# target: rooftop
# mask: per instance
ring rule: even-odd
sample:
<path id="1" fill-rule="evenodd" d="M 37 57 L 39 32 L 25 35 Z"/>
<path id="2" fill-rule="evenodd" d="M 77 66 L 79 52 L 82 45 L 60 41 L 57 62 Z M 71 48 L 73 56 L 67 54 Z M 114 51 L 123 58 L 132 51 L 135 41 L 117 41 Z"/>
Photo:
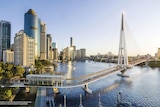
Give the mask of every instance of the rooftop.
<path id="1" fill-rule="evenodd" d="M 27 13 L 30 14 L 34 15 L 35 16 L 36 16 L 36 12 L 32 9 L 29 9 Z"/>
<path id="2" fill-rule="evenodd" d="M 64 75 L 54 75 L 42 74 L 30 74 L 26 76 L 28 77 L 26 78 L 51 78 L 60 77 L 64 77 Z"/>

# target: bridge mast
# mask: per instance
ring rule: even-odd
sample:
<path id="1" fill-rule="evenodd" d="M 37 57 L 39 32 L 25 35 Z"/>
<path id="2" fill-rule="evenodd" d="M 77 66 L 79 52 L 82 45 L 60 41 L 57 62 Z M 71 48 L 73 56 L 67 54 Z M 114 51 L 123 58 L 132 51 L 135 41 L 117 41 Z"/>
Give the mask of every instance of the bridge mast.
<path id="1" fill-rule="evenodd" d="M 128 65 L 128 60 L 127 51 L 125 38 L 125 34 L 124 19 L 124 13 L 122 13 L 122 20 L 121 24 L 120 37 L 119 46 L 118 61 L 118 65 L 121 67 L 127 67 Z"/>

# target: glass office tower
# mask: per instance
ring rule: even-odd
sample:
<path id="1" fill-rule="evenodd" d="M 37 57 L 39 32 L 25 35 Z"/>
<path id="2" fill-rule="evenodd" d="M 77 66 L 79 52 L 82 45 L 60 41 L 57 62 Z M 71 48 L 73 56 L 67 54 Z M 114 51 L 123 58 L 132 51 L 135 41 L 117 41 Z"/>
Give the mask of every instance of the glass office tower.
<path id="1" fill-rule="evenodd" d="M 24 20 L 24 31 L 28 36 L 33 38 L 34 40 L 35 38 L 35 57 L 36 59 L 40 57 L 40 20 L 33 9 L 29 9 L 27 13 L 25 13 Z"/>
<path id="2" fill-rule="evenodd" d="M 11 33 L 11 23 L 7 21 L 2 20 L 1 22 L 0 20 L 0 60 L 2 60 L 3 56 L 3 51 L 9 49 L 10 47 Z"/>

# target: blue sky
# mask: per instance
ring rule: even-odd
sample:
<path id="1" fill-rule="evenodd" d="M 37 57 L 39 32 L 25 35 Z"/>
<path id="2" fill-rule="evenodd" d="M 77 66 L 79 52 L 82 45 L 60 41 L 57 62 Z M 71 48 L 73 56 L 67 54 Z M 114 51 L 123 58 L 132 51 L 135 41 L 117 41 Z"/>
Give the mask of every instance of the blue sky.
<path id="1" fill-rule="evenodd" d="M 127 31 L 126 36 L 128 52 L 129 55 L 145 54 L 149 53 L 153 55 L 157 52 L 157 50 L 160 46 L 160 1 L 158 0 L 98 0 L 0 0 L 0 20 L 10 21 L 12 25 L 12 39 L 11 41 L 13 44 L 15 33 L 24 28 L 24 13 L 28 11 L 31 8 L 36 11 L 37 14 L 40 19 L 47 24 L 47 33 L 52 34 L 53 42 L 57 43 L 59 51 L 66 47 L 70 45 L 69 41 L 72 36 L 74 40 L 73 42 L 77 47 L 77 49 L 82 48 L 86 48 L 87 52 L 87 55 L 94 55 L 98 53 L 104 54 L 109 52 L 107 51 L 111 51 L 115 54 L 119 53 L 118 52 L 119 38 L 120 34 L 121 14 L 123 10 L 125 13 L 125 19 L 127 23 Z"/>

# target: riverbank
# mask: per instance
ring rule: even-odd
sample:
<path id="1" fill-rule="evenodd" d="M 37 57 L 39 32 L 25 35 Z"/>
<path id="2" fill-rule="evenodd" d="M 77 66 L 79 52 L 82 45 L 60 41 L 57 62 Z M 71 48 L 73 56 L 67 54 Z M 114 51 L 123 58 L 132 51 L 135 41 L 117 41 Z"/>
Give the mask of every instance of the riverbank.
<path id="1" fill-rule="evenodd" d="M 160 60 L 155 60 L 154 61 L 150 61 L 147 63 L 145 62 L 138 65 L 140 66 L 148 66 L 152 68 L 159 67 L 160 67 Z"/>
<path id="2" fill-rule="evenodd" d="M 160 61 L 150 61 L 149 64 L 150 67 L 160 67 Z"/>

